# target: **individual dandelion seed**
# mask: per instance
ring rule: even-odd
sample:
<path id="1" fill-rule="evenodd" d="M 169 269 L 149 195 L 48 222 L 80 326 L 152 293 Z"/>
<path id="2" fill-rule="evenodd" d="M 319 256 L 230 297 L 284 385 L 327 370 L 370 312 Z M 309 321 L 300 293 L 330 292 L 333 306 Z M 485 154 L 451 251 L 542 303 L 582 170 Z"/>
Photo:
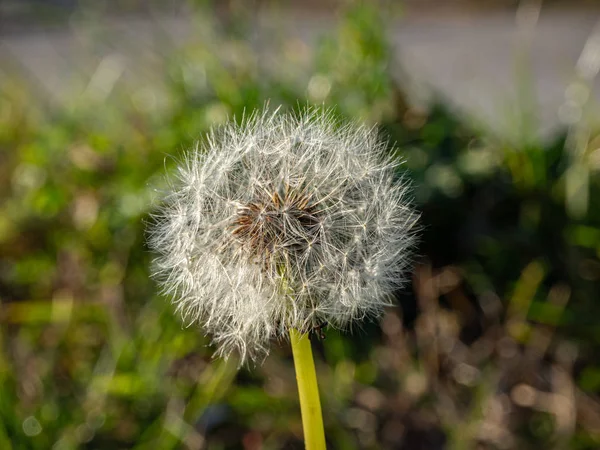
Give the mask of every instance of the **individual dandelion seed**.
<path id="1" fill-rule="evenodd" d="M 167 194 L 150 230 L 149 244 L 157 253 L 154 274 L 188 323 L 198 322 L 212 338 L 219 355 L 226 356 L 237 350 L 242 362 L 266 356 L 271 338 L 287 338 L 290 328 L 305 333 L 313 327 L 325 324 L 346 329 L 356 320 L 379 316 L 391 300 L 391 293 L 404 283 L 415 236 L 416 215 L 410 204 L 407 184 L 398 173 L 399 162 L 387 149 L 387 143 L 379 139 L 376 130 L 359 124 L 338 122 L 329 111 L 310 108 L 299 114 L 257 112 L 241 121 L 213 129 L 204 142 L 199 144 L 182 159 L 171 191 Z"/>

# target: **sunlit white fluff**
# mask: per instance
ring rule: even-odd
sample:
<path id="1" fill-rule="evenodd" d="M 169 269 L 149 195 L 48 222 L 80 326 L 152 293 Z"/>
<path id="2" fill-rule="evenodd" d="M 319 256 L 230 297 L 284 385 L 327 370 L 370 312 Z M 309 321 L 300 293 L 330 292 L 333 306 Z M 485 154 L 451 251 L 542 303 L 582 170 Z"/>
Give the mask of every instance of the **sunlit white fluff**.
<path id="1" fill-rule="evenodd" d="M 406 184 L 398 175 L 398 161 L 391 156 L 374 129 L 356 124 L 340 123 L 327 111 L 309 109 L 298 115 L 263 112 L 212 130 L 206 139 L 184 157 L 150 231 L 150 245 L 156 251 L 155 274 L 165 293 L 171 296 L 187 323 L 198 322 L 212 338 L 222 356 L 238 350 L 243 361 L 266 355 L 272 338 L 287 337 L 290 326 L 306 332 L 319 323 L 346 329 L 353 321 L 379 315 L 390 302 L 390 294 L 404 282 L 414 240 L 415 215 L 409 203 Z"/>

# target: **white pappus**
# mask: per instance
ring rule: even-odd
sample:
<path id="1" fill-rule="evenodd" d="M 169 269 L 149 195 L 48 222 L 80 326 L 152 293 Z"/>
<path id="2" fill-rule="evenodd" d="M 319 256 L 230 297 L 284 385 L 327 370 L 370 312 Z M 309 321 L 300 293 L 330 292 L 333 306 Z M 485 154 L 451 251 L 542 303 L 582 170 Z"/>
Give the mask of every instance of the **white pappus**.
<path id="1" fill-rule="evenodd" d="M 184 156 L 161 206 L 155 214 L 149 232 L 149 245 L 155 251 L 154 274 L 165 293 L 171 297 L 187 323 L 198 322 L 212 338 L 220 355 L 227 356 L 234 350 L 239 351 L 242 362 L 266 356 L 271 338 L 287 337 L 290 327 L 306 332 L 315 326 L 323 324 L 346 329 L 356 320 L 378 316 L 391 301 L 391 293 L 405 282 L 415 238 L 415 225 L 418 216 L 411 206 L 408 184 L 398 173 L 399 161 L 390 154 L 385 141 L 380 140 L 376 130 L 356 123 L 341 123 L 327 110 L 309 108 L 300 113 L 258 112 L 244 119 L 213 129 L 205 140 Z"/>

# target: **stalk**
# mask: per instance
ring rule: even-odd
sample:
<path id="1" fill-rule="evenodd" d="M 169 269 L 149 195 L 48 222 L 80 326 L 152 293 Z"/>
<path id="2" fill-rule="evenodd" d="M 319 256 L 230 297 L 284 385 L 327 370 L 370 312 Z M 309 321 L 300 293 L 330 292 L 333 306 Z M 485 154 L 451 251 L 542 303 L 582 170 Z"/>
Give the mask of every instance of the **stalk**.
<path id="1" fill-rule="evenodd" d="M 307 334 L 301 334 L 297 329 L 290 329 L 290 335 L 300 402 L 305 443 L 306 450 L 322 450 L 326 449 L 325 438 L 317 380 L 310 341 Z"/>

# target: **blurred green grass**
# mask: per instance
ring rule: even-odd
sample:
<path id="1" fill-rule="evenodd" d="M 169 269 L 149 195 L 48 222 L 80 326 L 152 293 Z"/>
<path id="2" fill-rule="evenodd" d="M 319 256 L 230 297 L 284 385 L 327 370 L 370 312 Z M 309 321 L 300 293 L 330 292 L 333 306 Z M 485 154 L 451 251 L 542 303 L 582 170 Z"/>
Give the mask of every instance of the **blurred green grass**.
<path id="1" fill-rule="evenodd" d="M 163 174 L 211 125 L 265 104 L 295 109 L 308 102 L 333 106 L 341 116 L 377 123 L 396 148 L 415 184 L 414 193 L 424 229 L 412 287 L 398 294 L 399 307 L 390 309 L 380 325 L 368 323 L 346 336 L 329 329 L 325 342 L 315 342 L 328 440 L 331 448 L 490 449 L 545 448 L 594 449 L 600 447 L 600 337 L 599 318 L 600 240 L 598 137 L 583 121 L 550 144 L 529 140 L 508 143 L 463 123 L 440 104 L 427 112 L 409 107 L 396 80 L 385 32 L 385 10 L 357 2 L 346 9 L 337 27 L 314 50 L 298 51 L 299 43 L 282 41 L 272 58 L 277 64 L 265 64 L 245 40 L 245 7 L 233 10 L 228 22 L 199 7 L 196 20 L 202 40 L 165 56 L 156 91 L 132 92 L 127 84 L 118 82 L 107 95 L 86 94 L 62 108 L 44 101 L 18 74 L 3 77 L 0 94 L 0 447 L 19 449 L 132 448 L 147 449 L 192 448 L 302 448 L 302 432 L 291 354 L 286 345 L 277 345 L 263 366 L 237 370 L 235 362 L 214 361 L 208 339 L 196 327 L 185 328 L 148 276 L 151 256 L 144 243 L 144 227 L 163 187 Z"/>

